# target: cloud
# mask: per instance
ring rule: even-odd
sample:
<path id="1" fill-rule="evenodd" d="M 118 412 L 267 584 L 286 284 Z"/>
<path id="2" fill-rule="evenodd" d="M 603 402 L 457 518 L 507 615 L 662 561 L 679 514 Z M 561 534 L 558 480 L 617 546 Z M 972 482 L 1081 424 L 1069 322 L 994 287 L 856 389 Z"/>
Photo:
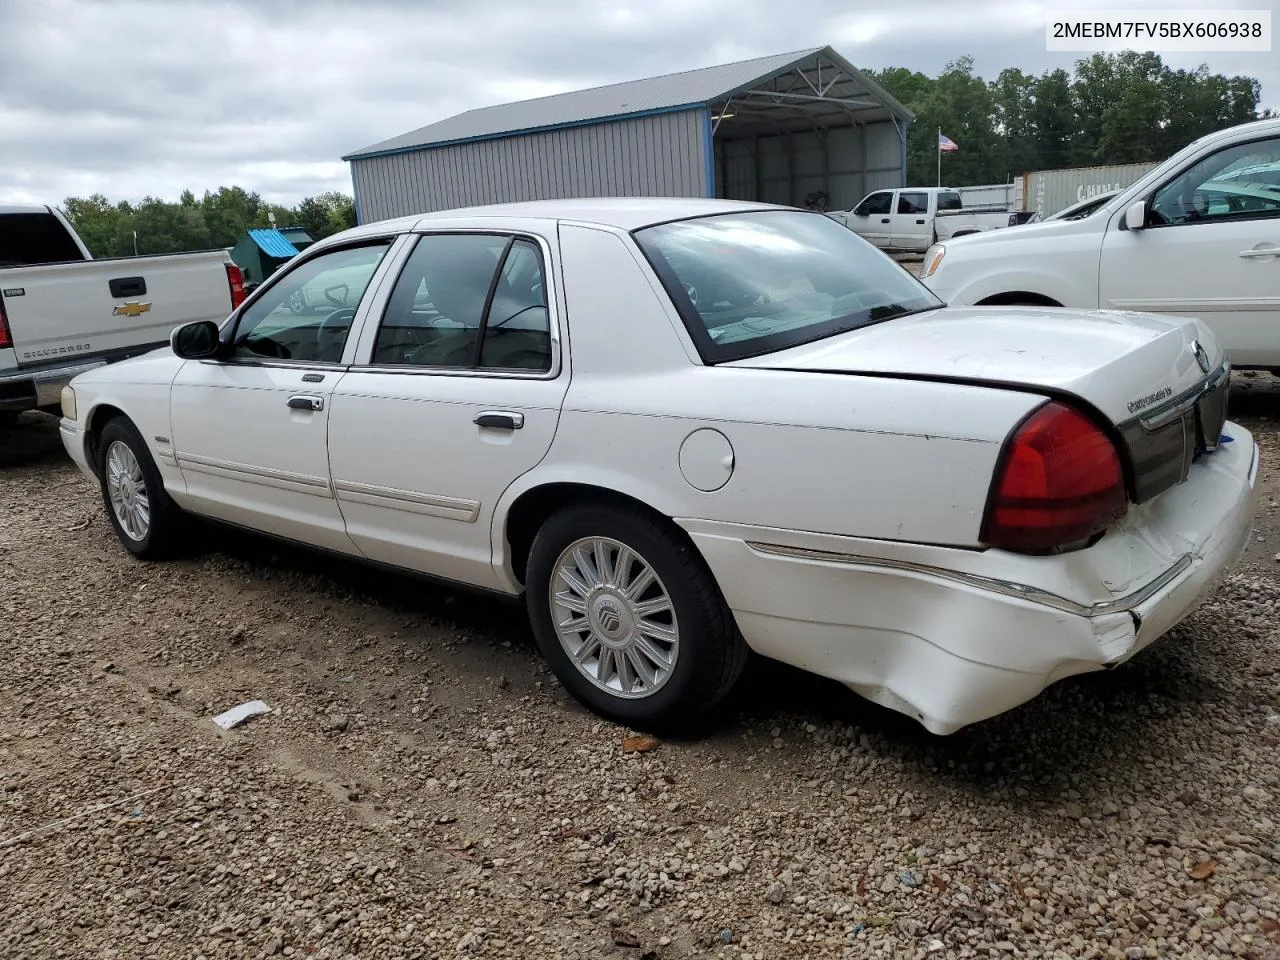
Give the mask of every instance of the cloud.
<path id="1" fill-rule="evenodd" d="M 1034 72 L 1072 65 L 1075 55 L 1044 52 L 1045 3 L 923 0 L 896 8 L 877 0 L 764 2 L 760 0 L 630 0 L 566 0 L 552 5 L 513 0 L 367 0 L 359 4 L 334 0 L 117 0 L 4 0 L 0 57 L 0 201 L 61 202 L 66 196 L 102 192 L 114 199 L 164 196 L 237 184 L 288 205 L 313 192 L 351 189 L 343 154 L 474 107 L 830 43 L 861 67 L 903 66 L 933 74 L 959 55 L 973 55 L 978 72 L 989 79 L 1010 65 Z M 1163 55 L 1170 65 L 1259 76 L 1268 104 L 1280 102 L 1280 59 L 1271 54 Z M 1107 8 L 1198 9 L 1204 0 L 1166 0 L 1142 4 L 1111 0 Z M 1095 0 L 1061 0 L 1052 10 L 1104 7 Z M 1252 10 L 1278 0 L 1243 0 L 1231 6 Z"/>

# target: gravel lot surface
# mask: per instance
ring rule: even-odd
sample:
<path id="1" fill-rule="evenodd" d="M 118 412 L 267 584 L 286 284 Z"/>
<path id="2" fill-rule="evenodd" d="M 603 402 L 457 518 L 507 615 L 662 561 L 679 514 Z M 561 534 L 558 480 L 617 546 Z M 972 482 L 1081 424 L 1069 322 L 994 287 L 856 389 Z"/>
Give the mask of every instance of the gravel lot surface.
<path id="1" fill-rule="evenodd" d="M 1246 559 L 1213 599 L 1176 631 L 1119 670 L 1063 681 L 1023 709 L 941 740 L 823 680 L 755 666 L 726 725 L 700 742 L 638 742 L 572 704 L 537 659 L 519 608 L 312 556 L 243 534 L 213 533 L 196 557 L 159 566 L 132 561 L 113 539 L 96 493 L 62 455 L 53 418 L 28 414 L 0 445 L 0 958 L 461 957 L 666 958 L 685 957 L 1280 957 L 1280 561 L 1279 381 L 1241 378 L 1233 414 L 1260 435 L 1267 464 L 1259 527 Z M 226 733 L 210 721 L 217 712 L 259 697 L 273 712 Z"/>

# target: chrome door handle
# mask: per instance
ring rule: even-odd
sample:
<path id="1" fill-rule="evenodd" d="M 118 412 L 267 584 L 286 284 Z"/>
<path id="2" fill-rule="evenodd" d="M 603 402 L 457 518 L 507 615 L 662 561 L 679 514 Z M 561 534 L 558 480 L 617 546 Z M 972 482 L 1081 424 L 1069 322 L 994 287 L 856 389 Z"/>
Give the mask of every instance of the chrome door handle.
<path id="1" fill-rule="evenodd" d="M 324 401 L 322 397 L 310 395 L 296 395 L 290 397 L 287 402 L 288 408 L 295 409 L 313 411 L 321 411 L 324 407 Z"/>
<path id="2" fill-rule="evenodd" d="M 1238 255 L 1242 258 L 1261 258 L 1280 257 L 1280 247 L 1256 248 L 1240 251 Z"/>
<path id="3" fill-rule="evenodd" d="M 480 427 L 484 427 L 511 430 L 521 429 L 524 424 L 524 417 L 523 413 L 504 411 L 486 411 L 476 415 L 473 422 Z"/>

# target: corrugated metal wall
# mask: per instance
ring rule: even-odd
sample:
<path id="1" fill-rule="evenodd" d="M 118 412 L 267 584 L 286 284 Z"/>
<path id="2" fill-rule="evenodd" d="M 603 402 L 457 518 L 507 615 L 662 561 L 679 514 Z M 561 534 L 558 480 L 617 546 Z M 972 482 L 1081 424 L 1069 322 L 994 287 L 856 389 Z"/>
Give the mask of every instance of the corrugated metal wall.
<path id="1" fill-rule="evenodd" d="M 1132 184 L 1156 166 L 1155 162 L 1038 171 L 1023 175 L 1022 209 L 1038 211 L 1045 218 L 1075 203 L 1109 191 L 1122 189 Z"/>
<path id="2" fill-rule="evenodd" d="M 716 138 L 716 195 L 730 199 L 750 200 L 793 205 L 801 205 L 806 195 L 825 189 L 830 193 L 830 210 L 850 209 L 871 191 L 904 186 L 903 150 L 900 133 L 892 122 L 832 128 L 821 134 L 814 131 L 746 139 Z"/>
<path id="3" fill-rule="evenodd" d="M 352 161 L 352 176 L 360 223 L 471 205 L 525 200 L 593 196 L 707 196 L 709 161 L 706 146 L 706 112 L 698 109 L 414 151 Z"/>

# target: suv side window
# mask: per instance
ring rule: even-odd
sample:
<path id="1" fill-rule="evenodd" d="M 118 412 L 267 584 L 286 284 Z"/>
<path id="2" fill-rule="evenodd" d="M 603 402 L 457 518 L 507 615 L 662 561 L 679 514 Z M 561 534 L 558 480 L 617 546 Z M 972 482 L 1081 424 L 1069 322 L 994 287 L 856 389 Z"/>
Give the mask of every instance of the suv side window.
<path id="1" fill-rule="evenodd" d="M 891 210 L 893 191 L 881 191 L 872 194 L 865 198 L 855 210 L 855 214 L 875 215 L 882 214 L 889 214 Z"/>
<path id="2" fill-rule="evenodd" d="M 1280 218 L 1280 137 L 1227 147 L 1201 160 L 1155 192 L 1148 214 L 1149 225 L 1179 225 L 1212 221 Z"/>
<path id="3" fill-rule="evenodd" d="M 376 337 L 370 363 L 380 365 L 466 369 L 484 368 L 545 372 L 551 368 L 551 338 L 542 259 L 538 246 L 530 240 L 500 235 L 474 234 L 428 234 L 419 238 L 396 283 Z"/>
<path id="4" fill-rule="evenodd" d="M 928 194 L 923 192 L 904 192 L 900 192 L 897 210 L 898 214 L 928 214 Z"/>
<path id="5" fill-rule="evenodd" d="M 385 239 L 364 245 L 339 249 L 316 256 L 291 270 L 274 283 L 238 317 L 234 338 L 235 357 L 241 359 L 280 359 L 305 362 L 336 363 L 340 361 L 356 310 L 391 241 Z"/>

